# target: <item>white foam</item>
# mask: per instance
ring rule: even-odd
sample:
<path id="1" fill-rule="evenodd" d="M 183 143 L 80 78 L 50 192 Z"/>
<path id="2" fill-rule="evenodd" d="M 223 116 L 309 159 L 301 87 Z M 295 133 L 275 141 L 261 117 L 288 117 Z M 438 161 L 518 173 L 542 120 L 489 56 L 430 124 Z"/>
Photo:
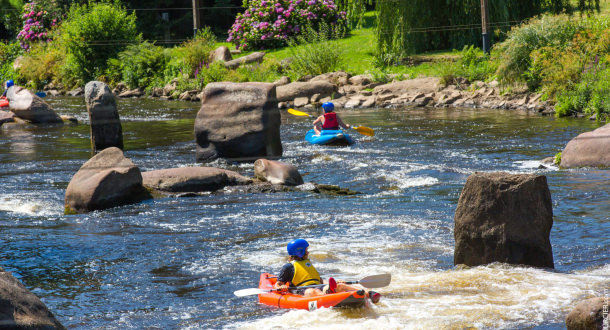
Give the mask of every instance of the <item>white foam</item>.
<path id="1" fill-rule="evenodd" d="M 11 194 L 0 194 L 0 211 L 5 211 L 29 215 L 30 216 L 55 216 L 62 215 L 62 206 L 54 201 L 46 200 L 32 194 L 21 194 L 17 195 Z"/>

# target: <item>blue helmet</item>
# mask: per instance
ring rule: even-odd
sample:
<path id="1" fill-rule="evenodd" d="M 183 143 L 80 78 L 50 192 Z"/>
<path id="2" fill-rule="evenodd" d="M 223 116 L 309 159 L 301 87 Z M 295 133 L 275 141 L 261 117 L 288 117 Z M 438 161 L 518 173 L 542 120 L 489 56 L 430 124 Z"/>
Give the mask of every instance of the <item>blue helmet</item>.
<path id="1" fill-rule="evenodd" d="M 324 109 L 324 112 L 329 112 L 334 110 L 334 104 L 331 102 L 326 102 L 322 104 L 322 108 Z"/>
<path id="2" fill-rule="evenodd" d="M 6 87 L 7 89 L 12 86 L 14 86 L 14 82 L 13 80 L 10 80 L 6 81 Z"/>
<path id="3" fill-rule="evenodd" d="M 287 244 L 287 251 L 289 255 L 294 256 L 301 258 L 304 256 L 309 245 L 307 241 L 304 239 L 296 239 Z"/>

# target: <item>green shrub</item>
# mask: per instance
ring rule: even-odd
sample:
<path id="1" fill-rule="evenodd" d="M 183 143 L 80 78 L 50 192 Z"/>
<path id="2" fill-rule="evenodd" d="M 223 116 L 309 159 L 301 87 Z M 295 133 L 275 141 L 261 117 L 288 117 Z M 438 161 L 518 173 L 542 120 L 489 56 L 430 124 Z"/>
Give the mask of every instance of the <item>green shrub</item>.
<path id="1" fill-rule="evenodd" d="M 216 37 L 208 26 L 198 30 L 195 37 L 181 45 L 183 49 L 182 54 L 184 61 L 184 68 L 189 72 L 182 72 L 194 77 L 196 71 L 206 64 L 209 60 L 210 53 L 214 50 L 215 45 L 217 41 Z"/>
<path id="2" fill-rule="evenodd" d="M 11 79 L 15 80 L 17 75 L 13 67 L 13 62 L 22 52 L 20 45 L 18 42 L 9 43 L 7 44 L 0 42 L 0 57 L 2 60 L 0 63 L 0 82 L 3 82 L 7 80 Z"/>
<path id="3" fill-rule="evenodd" d="M 147 88 L 155 82 L 162 81 L 166 60 L 166 56 L 163 48 L 146 41 L 141 43 L 130 45 L 115 58 L 109 59 L 107 75 L 111 84 L 121 81 L 125 82 L 130 88 L 135 88 L 140 87 Z"/>
<path id="4" fill-rule="evenodd" d="M 554 157 L 554 163 L 555 165 L 559 165 L 561 162 L 561 158 L 562 152 L 558 152 Z"/>
<path id="5" fill-rule="evenodd" d="M 570 48 L 574 37 L 581 27 L 578 21 L 569 19 L 567 16 L 546 16 L 528 21 L 528 23 L 512 29 L 508 34 L 508 38 L 503 42 L 495 46 L 492 53 L 492 58 L 499 63 L 497 70 L 497 74 L 501 82 L 505 83 L 524 82 L 526 77 L 524 75 L 530 67 L 531 61 L 531 55 L 535 50 L 548 46 L 552 46 L 558 49 L 563 50 Z"/>
<path id="6" fill-rule="evenodd" d="M 585 73 L 582 80 L 572 88 L 561 92 L 557 98 L 557 103 L 555 107 L 557 116 L 568 116 L 576 114 L 578 112 L 583 112 L 588 115 L 595 115 L 597 120 L 606 120 L 610 119 L 610 69 L 604 65 L 599 68 Z"/>
<path id="7" fill-rule="evenodd" d="M 344 60 L 343 55 L 344 51 L 334 39 L 341 38 L 345 32 L 327 28 L 329 27 L 321 23 L 319 33 L 310 26 L 305 28 L 305 32 L 294 40 L 289 42 L 289 49 L 292 60 L 290 66 L 290 70 L 293 76 L 297 78 L 307 75 L 317 75 L 342 69 Z"/>
<path id="8" fill-rule="evenodd" d="M 67 53 L 66 63 L 63 74 L 66 85 L 82 85 L 88 81 L 96 78 L 106 72 L 109 59 L 115 57 L 130 44 L 137 43 L 141 38 L 136 29 L 136 18 L 135 13 L 129 14 L 122 6 L 118 0 L 112 1 L 108 0 L 100 3 L 91 2 L 87 5 L 73 5 L 61 27 L 61 41 L 65 46 Z"/>
<path id="9" fill-rule="evenodd" d="M 20 81 L 24 81 L 26 85 L 36 90 L 40 90 L 47 84 L 51 82 L 57 83 L 59 79 L 61 69 L 65 62 L 64 51 L 58 46 L 56 42 L 52 41 L 49 43 L 33 43 L 28 53 L 24 55 L 19 70 Z"/>

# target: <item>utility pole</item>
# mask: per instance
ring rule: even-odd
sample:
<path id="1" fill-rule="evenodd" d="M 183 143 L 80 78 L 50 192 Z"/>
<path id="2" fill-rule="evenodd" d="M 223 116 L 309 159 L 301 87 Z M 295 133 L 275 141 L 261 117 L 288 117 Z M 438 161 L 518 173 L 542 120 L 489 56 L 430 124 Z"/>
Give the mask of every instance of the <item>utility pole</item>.
<path id="1" fill-rule="evenodd" d="M 198 30 L 201 26 L 200 16 L 199 12 L 200 4 L 200 0 L 192 0 L 193 12 L 193 23 L 194 35 L 196 35 Z"/>
<path id="2" fill-rule="evenodd" d="M 482 27 L 482 34 L 483 50 L 485 54 L 489 54 L 490 52 L 490 40 L 488 32 L 489 28 L 489 17 L 488 4 L 488 0 L 481 0 L 481 5 Z"/>

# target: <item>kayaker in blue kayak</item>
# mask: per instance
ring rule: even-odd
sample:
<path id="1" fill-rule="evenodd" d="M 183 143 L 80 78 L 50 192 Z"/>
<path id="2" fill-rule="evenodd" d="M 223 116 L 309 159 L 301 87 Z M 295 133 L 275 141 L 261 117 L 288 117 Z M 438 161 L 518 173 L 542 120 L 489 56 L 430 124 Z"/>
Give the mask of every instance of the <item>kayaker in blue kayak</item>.
<path id="1" fill-rule="evenodd" d="M 5 85 L 5 89 L 2 95 L 0 96 L 2 97 L 6 97 L 7 92 L 8 88 L 11 88 L 9 87 L 14 86 L 14 82 L 13 80 L 9 80 L 7 81 L 6 81 Z"/>
<path id="2" fill-rule="evenodd" d="M 303 286 L 319 284 L 325 284 L 317 271 L 309 259 L 308 242 L 304 239 L 296 239 L 287 244 L 287 250 L 289 257 L 289 262 L 284 265 L 280 271 L 275 286 L 276 289 L 288 290 L 288 288 L 297 288 L 296 292 L 307 297 L 332 293 L 361 290 L 361 288 L 355 287 L 347 284 L 342 280 L 336 280 L 331 277 L 322 289 L 314 288 L 308 288 L 298 289 L 298 287 Z M 379 302 L 381 295 L 374 291 L 366 291 L 366 296 L 370 298 L 373 303 Z"/>
<path id="3" fill-rule="evenodd" d="M 321 130 L 337 130 L 341 127 L 348 130 L 351 126 L 342 122 L 341 118 L 334 112 L 334 104 L 331 102 L 326 102 L 322 104 L 323 111 L 324 109 L 324 114 L 318 117 L 313 123 L 313 128 L 317 136 L 320 134 Z"/>

